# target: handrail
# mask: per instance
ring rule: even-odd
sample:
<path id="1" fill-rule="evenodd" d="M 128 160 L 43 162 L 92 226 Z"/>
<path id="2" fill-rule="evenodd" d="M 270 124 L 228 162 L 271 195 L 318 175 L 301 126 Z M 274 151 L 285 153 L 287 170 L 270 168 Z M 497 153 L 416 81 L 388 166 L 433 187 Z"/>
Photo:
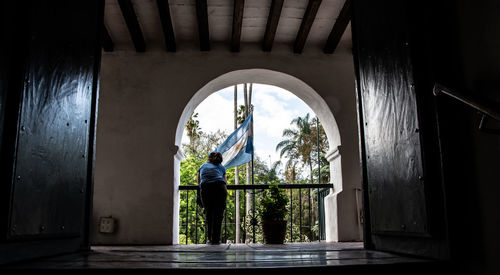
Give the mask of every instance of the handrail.
<path id="1" fill-rule="evenodd" d="M 333 183 L 325 183 L 323 184 L 280 184 L 276 185 L 280 188 L 285 189 L 294 189 L 321 188 L 333 188 Z M 272 185 L 266 184 L 257 184 L 255 185 L 226 185 L 227 189 L 230 190 L 237 190 L 258 189 L 267 189 Z M 178 190 L 198 190 L 199 186 L 200 185 L 180 185 Z"/>
<path id="2" fill-rule="evenodd" d="M 434 86 L 433 91 L 434 95 L 437 96 L 440 94 L 444 94 L 449 96 L 463 103 L 494 119 L 500 122 L 500 111 L 493 107 L 487 106 L 483 103 L 481 103 L 468 97 L 462 95 L 452 90 L 441 85 L 436 83 Z"/>

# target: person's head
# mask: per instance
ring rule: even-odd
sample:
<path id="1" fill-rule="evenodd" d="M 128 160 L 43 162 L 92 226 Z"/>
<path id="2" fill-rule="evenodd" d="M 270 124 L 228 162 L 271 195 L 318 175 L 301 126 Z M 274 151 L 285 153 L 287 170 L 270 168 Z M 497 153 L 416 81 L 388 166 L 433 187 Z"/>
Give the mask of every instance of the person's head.
<path id="1" fill-rule="evenodd" d="M 211 152 L 208 157 L 208 161 L 216 165 L 217 165 L 223 162 L 222 154 L 218 152 Z"/>

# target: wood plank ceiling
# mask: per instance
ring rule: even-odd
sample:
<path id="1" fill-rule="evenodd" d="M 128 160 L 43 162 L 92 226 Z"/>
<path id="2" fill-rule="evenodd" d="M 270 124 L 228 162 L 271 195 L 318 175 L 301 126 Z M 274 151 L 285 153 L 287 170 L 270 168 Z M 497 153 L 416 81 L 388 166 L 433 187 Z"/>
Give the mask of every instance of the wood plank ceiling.
<path id="1" fill-rule="evenodd" d="M 341 43 L 350 45 L 350 0 L 202 0 L 106 0 L 104 24 L 102 34 L 102 49 L 107 52 L 116 50 L 133 50 L 143 52 L 160 48 L 169 52 L 175 52 L 194 45 L 201 51 L 210 51 L 213 43 L 227 43 L 228 51 L 239 52 L 243 43 L 258 43 L 263 51 L 271 52 L 274 44 L 290 45 L 290 49 L 295 53 L 300 54 L 307 48 L 329 54 L 334 53 Z"/>

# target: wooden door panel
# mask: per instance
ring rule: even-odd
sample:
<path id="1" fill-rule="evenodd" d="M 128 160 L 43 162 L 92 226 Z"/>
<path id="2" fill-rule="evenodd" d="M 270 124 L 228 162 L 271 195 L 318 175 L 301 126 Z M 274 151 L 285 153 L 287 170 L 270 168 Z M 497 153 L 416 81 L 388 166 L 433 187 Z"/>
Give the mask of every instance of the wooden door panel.
<path id="1" fill-rule="evenodd" d="M 360 92 L 363 105 L 362 113 L 364 122 L 365 144 L 368 187 L 371 218 L 371 229 L 373 233 L 386 234 L 411 234 L 424 235 L 428 234 L 427 225 L 427 215 L 423 177 L 422 156 L 420 146 L 419 125 L 415 91 L 412 86 L 414 82 L 412 66 L 409 59 L 408 38 L 400 30 L 406 28 L 402 25 L 404 13 L 394 14 L 386 20 L 373 21 L 370 25 L 358 27 L 359 44 L 363 45 L 358 54 L 360 73 Z M 370 31 L 374 29 L 384 30 L 385 35 Z"/>
<path id="2" fill-rule="evenodd" d="M 1 105 L 1 115 L 10 118 L 9 124 L 3 123 L 2 140 L 2 194 L 5 199 L 2 204 L 2 235 L 0 241 L 0 263 L 79 250 L 86 246 L 90 211 L 94 153 L 95 123 L 101 48 L 100 37 L 103 21 L 104 2 L 100 0 L 54 1 L 17 1 L 6 6 L 4 11 L 13 22 L 22 22 L 23 27 L 12 24 L 1 30 L 14 39 L 10 48 L 14 53 L 8 64 L 2 64 L 1 80 L 16 83 L 20 80 L 20 85 L 2 86 L 2 98 L 9 98 L 8 105 Z"/>
<path id="3" fill-rule="evenodd" d="M 432 102 L 429 98 L 433 91 L 427 87 L 416 66 L 415 53 L 422 50 L 413 45 L 415 33 L 414 19 L 411 4 L 406 1 L 387 1 L 383 2 L 356 0 L 353 4 L 352 26 L 357 85 L 358 111 L 360 122 L 361 155 L 363 170 L 363 180 L 366 222 L 365 235 L 368 248 L 439 258 L 446 258 L 448 254 L 445 233 L 444 199 L 440 190 L 442 186 L 439 163 L 438 137 L 433 135 L 435 126 Z"/>

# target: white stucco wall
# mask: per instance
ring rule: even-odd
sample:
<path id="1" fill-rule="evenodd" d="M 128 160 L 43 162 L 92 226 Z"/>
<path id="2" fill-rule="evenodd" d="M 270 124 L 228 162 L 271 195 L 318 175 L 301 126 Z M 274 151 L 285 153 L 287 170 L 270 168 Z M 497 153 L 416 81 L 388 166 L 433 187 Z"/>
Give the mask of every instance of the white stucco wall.
<path id="1" fill-rule="evenodd" d="M 318 93 L 333 113 L 340 132 L 341 155 L 335 158 L 341 162 L 342 186 L 336 187 L 328 202 L 339 215 L 338 228 L 330 228 L 330 241 L 357 240 L 361 238 L 357 221 L 355 188 L 360 188 L 360 177 L 354 75 L 352 55 L 345 50 L 333 55 L 325 55 L 320 52 L 297 55 L 292 53 L 289 48 L 274 47 L 272 53 L 263 53 L 258 46 L 246 47 L 239 53 L 232 53 L 224 46 L 213 45 L 211 52 L 192 51 L 188 50 L 176 53 L 158 52 L 137 53 L 128 51 L 104 53 L 102 58 L 97 139 L 93 215 L 92 244 L 175 244 L 177 234 L 173 230 L 178 217 L 174 210 L 175 191 L 174 180 L 178 176 L 178 167 L 174 167 L 176 129 L 184 109 L 196 93 L 214 79 L 232 71 L 248 69 L 266 69 L 290 75 L 302 81 Z M 107 235 L 98 233 L 98 219 L 103 216 L 112 216 L 118 219 L 118 229 L 116 233 Z M 321 121 L 327 127 L 329 121 Z M 331 211 L 326 215 L 334 215 Z M 287 87 L 292 92 L 293 88 Z"/>

